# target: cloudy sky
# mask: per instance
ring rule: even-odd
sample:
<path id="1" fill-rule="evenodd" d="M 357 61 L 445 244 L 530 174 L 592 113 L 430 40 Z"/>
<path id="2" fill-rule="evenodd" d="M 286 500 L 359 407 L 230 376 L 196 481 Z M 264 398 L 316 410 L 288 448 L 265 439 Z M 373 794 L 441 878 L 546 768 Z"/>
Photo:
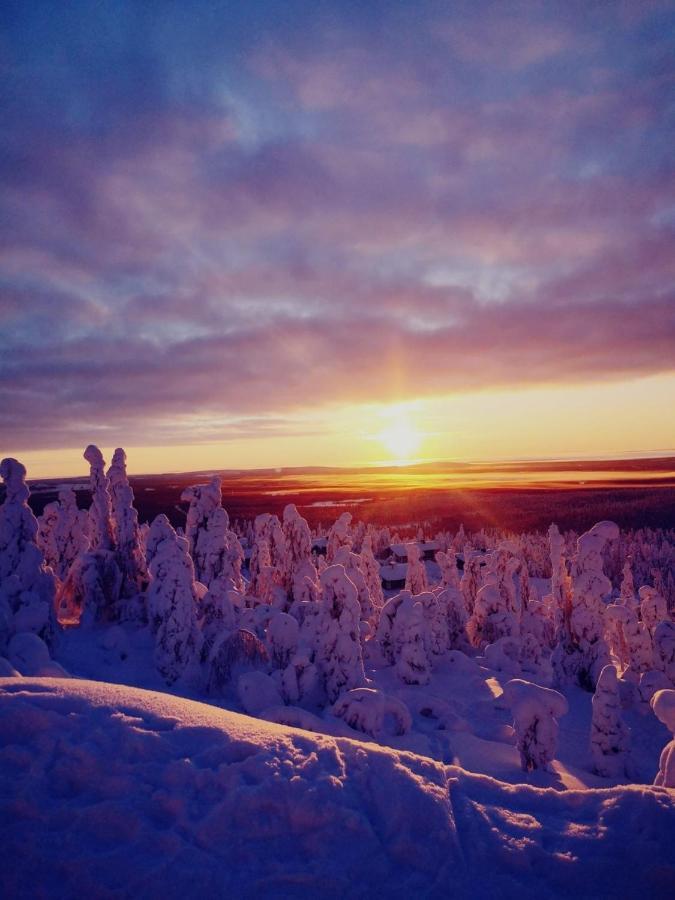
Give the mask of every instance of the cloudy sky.
<path id="1" fill-rule="evenodd" d="M 319 2 L 6 2 L 0 13 L 0 453 L 18 455 L 39 475 L 82 471 L 81 450 L 89 442 L 130 447 L 131 470 L 365 462 L 392 458 L 572 455 L 675 448 L 675 5 L 671 2 Z"/>

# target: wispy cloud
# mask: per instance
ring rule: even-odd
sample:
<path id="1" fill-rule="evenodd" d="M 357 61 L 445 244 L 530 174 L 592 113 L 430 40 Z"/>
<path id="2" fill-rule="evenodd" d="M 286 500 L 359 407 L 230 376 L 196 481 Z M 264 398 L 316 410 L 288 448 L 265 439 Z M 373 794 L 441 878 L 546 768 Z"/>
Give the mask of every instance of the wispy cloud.
<path id="1" fill-rule="evenodd" d="M 0 137 L 0 432 L 12 448 L 86 444 L 95 426 L 124 430 L 130 441 L 189 440 L 222 432 L 203 423 L 228 423 L 236 434 L 293 432 L 293 411 L 322 403 L 392 400 L 486 387 L 606 379 L 669 371 L 675 367 L 675 169 L 672 156 L 675 86 L 675 17 L 668 5 L 605 4 L 529 5 L 432 4 L 321 7 L 302 3 L 237 10 L 208 2 L 186 17 L 144 4 L 70 5 L 67 11 L 10 3 L 3 49 L 6 122 Z"/>

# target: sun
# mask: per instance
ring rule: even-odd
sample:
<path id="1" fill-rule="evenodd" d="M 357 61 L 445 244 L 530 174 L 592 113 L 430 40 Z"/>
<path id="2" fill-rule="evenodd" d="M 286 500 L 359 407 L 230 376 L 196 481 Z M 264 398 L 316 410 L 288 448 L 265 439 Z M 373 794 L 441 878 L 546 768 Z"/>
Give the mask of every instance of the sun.
<path id="1" fill-rule="evenodd" d="M 395 460 L 409 460 L 414 457 L 422 442 L 422 435 L 408 420 L 402 419 L 397 421 L 393 421 L 378 434 L 378 440 L 384 445 Z"/>

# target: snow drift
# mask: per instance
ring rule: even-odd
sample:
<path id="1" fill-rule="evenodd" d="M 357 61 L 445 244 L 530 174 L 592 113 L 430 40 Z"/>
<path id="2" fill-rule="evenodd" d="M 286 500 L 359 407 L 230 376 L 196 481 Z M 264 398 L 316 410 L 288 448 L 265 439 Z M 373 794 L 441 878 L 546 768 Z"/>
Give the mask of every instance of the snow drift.
<path id="1" fill-rule="evenodd" d="M 312 734 L 157 692 L 80 680 L 10 678 L 0 679 L 0 839 L 3 849 L 0 894 L 9 897 L 214 896 L 267 897 L 517 897 L 527 893 L 537 897 L 672 896 L 675 879 L 675 794 L 664 788 L 630 786 L 578 792 L 509 785 L 422 757 L 348 739 Z"/>

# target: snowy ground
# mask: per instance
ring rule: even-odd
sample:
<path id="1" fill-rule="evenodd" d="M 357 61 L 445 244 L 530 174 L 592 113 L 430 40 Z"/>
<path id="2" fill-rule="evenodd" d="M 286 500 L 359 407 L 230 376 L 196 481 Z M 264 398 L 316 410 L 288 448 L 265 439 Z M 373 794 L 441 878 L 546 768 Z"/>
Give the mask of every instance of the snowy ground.
<path id="1" fill-rule="evenodd" d="M 91 681 L 43 679 L 0 679 L 0 835 L 4 860 L 0 873 L 3 897 L 172 897 L 199 896 L 276 897 L 447 897 L 561 897 L 668 897 L 675 882 L 675 806 L 670 790 L 632 785 L 605 790 L 563 791 L 506 783 L 428 758 L 367 743 L 291 729 L 166 694 Z"/>

